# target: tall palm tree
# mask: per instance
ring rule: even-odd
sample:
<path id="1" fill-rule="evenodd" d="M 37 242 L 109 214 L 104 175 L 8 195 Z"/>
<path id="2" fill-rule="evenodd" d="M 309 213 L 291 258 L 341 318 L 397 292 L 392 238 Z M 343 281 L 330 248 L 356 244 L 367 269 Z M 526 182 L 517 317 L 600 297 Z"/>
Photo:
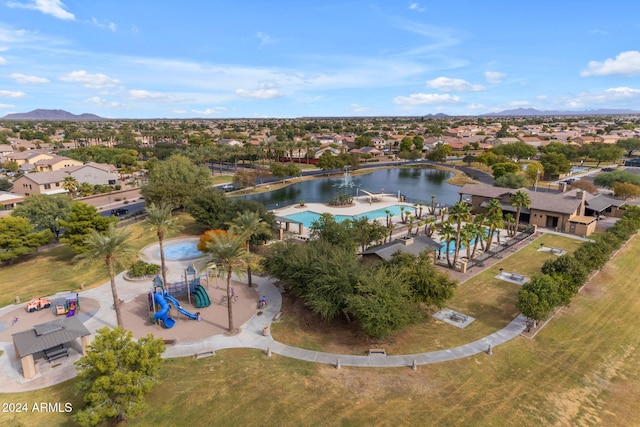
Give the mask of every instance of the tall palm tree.
<path id="1" fill-rule="evenodd" d="M 231 291 L 231 280 L 232 274 L 241 275 L 250 262 L 249 255 L 246 248 L 246 239 L 244 235 L 237 235 L 227 232 L 212 235 L 212 240 L 207 242 L 207 250 L 211 257 L 211 263 L 216 265 L 219 270 L 227 273 L 227 297 L 228 319 L 228 329 L 229 333 L 234 333 L 235 329 L 233 319 L 233 297 Z"/>
<path id="2" fill-rule="evenodd" d="M 244 236 L 246 240 L 246 248 L 248 253 L 250 254 L 250 243 L 251 239 L 260 236 L 272 236 L 272 231 L 268 224 L 263 221 L 258 212 L 245 211 L 239 214 L 232 222 L 228 223 L 230 232 Z M 247 265 L 248 287 L 252 287 L 252 282 L 251 265 L 249 262 Z"/>
<path id="3" fill-rule="evenodd" d="M 486 237 L 486 246 L 485 250 L 488 251 L 490 250 L 495 232 L 500 228 L 504 227 L 503 217 L 503 213 L 501 205 L 499 199 L 492 199 L 489 203 L 485 210 L 486 214 L 486 222 L 489 228 L 488 233 Z M 499 240 L 499 232 L 498 234 L 498 242 Z"/>
<path id="4" fill-rule="evenodd" d="M 460 241 L 460 235 L 462 228 L 462 223 L 471 220 L 471 214 L 469 206 L 467 203 L 461 201 L 452 206 L 451 210 L 449 212 L 449 221 L 455 224 L 456 228 L 455 250 L 454 254 L 453 265 L 455 266 L 459 255 L 461 239 Z"/>
<path id="5" fill-rule="evenodd" d="M 176 222 L 176 218 L 172 216 L 172 209 L 171 205 L 163 203 L 159 205 L 152 203 L 145 208 L 147 216 L 143 226 L 146 228 L 155 231 L 159 243 L 161 263 L 161 271 L 164 287 L 167 283 L 166 278 L 166 269 L 163 242 L 167 234 L 172 231 L 178 231 L 183 227 Z"/>
<path id="6" fill-rule="evenodd" d="M 516 193 L 511 196 L 511 205 L 516 207 L 515 226 L 515 234 L 517 234 L 519 227 L 519 225 L 521 210 L 524 207 L 528 209 L 531 205 L 531 200 L 528 194 L 522 190 L 518 190 Z"/>
<path id="7" fill-rule="evenodd" d="M 467 260 L 471 260 L 472 256 L 471 251 L 471 243 L 475 237 L 476 233 L 475 230 L 475 225 L 471 222 L 467 222 L 462 228 L 460 232 L 460 241 L 465 247 Z"/>
<path id="8" fill-rule="evenodd" d="M 135 252 L 128 242 L 130 233 L 124 229 L 117 229 L 112 223 L 104 234 L 94 230 L 90 230 L 88 235 L 84 241 L 84 246 L 86 251 L 76 256 L 74 259 L 79 262 L 78 266 L 84 266 L 102 260 L 108 269 L 114 306 L 116 314 L 117 324 L 120 328 L 123 328 L 122 318 L 115 280 L 116 268 L 126 265 L 133 259 Z"/>
<path id="9" fill-rule="evenodd" d="M 449 267 L 452 268 L 455 264 L 451 262 L 450 255 L 450 243 L 456 239 L 457 234 L 456 230 L 450 222 L 443 223 L 440 232 L 441 236 L 441 242 L 444 241 L 445 245 L 446 259 Z"/>

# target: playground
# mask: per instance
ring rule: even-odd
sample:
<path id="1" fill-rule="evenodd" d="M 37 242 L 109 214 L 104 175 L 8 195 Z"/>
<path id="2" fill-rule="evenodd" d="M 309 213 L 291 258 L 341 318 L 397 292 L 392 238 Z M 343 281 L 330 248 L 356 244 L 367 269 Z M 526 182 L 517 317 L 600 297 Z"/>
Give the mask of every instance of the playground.
<path id="1" fill-rule="evenodd" d="M 154 324 L 150 320 L 149 302 L 148 293 L 152 290 L 147 283 L 147 292 L 142 293 L 121 306 L 123 321 L 125 328 L 131 331 L 136 338 L 142 338 L 150 333 L 159 338 L 184 342 L 194 341 L 215 335 L 226 333 L 228 326 L 228 320 L 226 296 L 226 283 L 219 279 L 217 288 L 214 281 L 210 280 L 209 288 L 203 286 L 209 297 L 211 304 L 207 307 L 196 308 L 195 299 L 192 295 L 190 305 L 186 294 L 176 296 L 175 299 L 179 302 L 182 309 L 194 314 L 200 312 L 200 321 L 178 312 L 174 303 L 169 303 L 170 311 L 170 316 L 176 323 L 170 328 L 165 328 L 159 323 Z M 256 314 L 258 297 L 255 290 L 240 282 L 232 282 L 232 286 L 237 297 L 233 303 L 233 309 L 234 323 L 239 326 Z"/>

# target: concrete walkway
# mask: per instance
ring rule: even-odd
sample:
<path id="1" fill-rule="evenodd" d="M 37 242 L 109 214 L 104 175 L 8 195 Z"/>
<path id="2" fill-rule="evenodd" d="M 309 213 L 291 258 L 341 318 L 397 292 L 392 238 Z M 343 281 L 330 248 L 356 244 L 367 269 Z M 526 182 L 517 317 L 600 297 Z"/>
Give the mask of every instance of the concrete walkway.
<path id="1" fill-rule="evenodd" d="M 517 317 L 504 328 L 484 338 L 450 349 L 407 355 L 376 355 L 366 356 L 335 354 L 307 350 L 286 345 L 273 339 L 269 331 L 274 318 L 281 310 L 282 300 L 280 290 L 271 278 L 254 276 L 253 281 L 260 295 L 266 295 L 270 305 L 241 325 L 239 334 L 232 336 L 221 334 L 190 342 L 178 342 L 173 345 L 167 345 L 163 358 L 189 357 L 214 353 L 218 350 L 233 348 L 254 348 L 270 353 L 311 362 L 354 367 L 403 367 L 436 363 L 468 357 L 484 352 L 518 336 L 526 328 L 525 319 L 522 315 Z M 21 392 L 49 387 L 75 377 L 76 371 L 73 361 L 80 359 L 79 345 L 62 364 L 51 365 L 43 360 L 37 363 L 37 373 L 34 378 L 27 380 L 22 376 L 20 363 L 16 356 L 12 342 L 0 342 L 0 349 L 5 352 L 0 358 L 0 375 L 1 393 Z M 79 313 L 80 319 L 92 333 L 104 326 L 115 327 L 116 322 L 110 288 L 111 284 L 107 283 L 99 287 L 81 292 L 79 297 L 93 299 L 99 302 L 99 308 L 93 313 Z M 126 302 L 132 301 L 143 292 L 148 292 L 147 287 L 125 280 L 122 273 L 116 277 L 119 297 Z M 0 315 L 13 311 L 19 305 L 10 305 L 0 309 Z"/>

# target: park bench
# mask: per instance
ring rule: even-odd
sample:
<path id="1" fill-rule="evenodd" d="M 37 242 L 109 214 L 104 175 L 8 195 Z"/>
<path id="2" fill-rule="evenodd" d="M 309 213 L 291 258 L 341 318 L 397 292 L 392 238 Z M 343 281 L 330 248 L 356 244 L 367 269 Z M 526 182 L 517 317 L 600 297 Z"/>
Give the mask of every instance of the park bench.
<path id="1" fill-rule="evenodd" d="M 68 350 L 63 346 L 65 345 L 60 344 L 60 345 L 47 349 L 44 350 L 44 352 L 45 356 L 49 363 L 53 361 L 64 357 L 68 357 Z"/>
<path id="2" fill-rule="evenodd" d="M 468 320 L 468 316 L 458 313 L 451 313 L 449 316 L 450 319 L 456 322 L 462 323 L 467 321 Z"/>
<path id="3" fill-rule="evenodd" d="M 283 314 L 281 311 L 279 312 L 274 316 L 273 321 L 277 321 L 276 322 L 281 320 L 283 315 Z"/>
<path id="4" fill-rule="evenodd" d="M 510 278 L 513 280 L 520 281 L 524 281 L 525 279 L 525 277 L 524 276 L 519 274 L 511 273 Z"/>
<path id="5" fill-rule="evenodd" d="M 386 351 L 383 349 L 369 349 L 368 354 L 370 356 L 375 355 L 379 355 L 386 356 Z"/>

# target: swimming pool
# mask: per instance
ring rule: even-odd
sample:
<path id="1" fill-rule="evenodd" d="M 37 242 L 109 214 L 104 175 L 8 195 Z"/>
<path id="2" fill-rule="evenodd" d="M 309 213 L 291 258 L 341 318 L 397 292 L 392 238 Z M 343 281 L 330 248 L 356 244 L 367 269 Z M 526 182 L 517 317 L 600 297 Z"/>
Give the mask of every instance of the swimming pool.
<path id="1" fill-rule="evenodd" d="M 170 260 L 183 260 L 199 258 L 205 255 L 197 249 L 197 241 L 191 241 L 189 242 L 171 243 L 165 246 L 164 245 L 164 249 L 165 259 Z M 160 255 L 159 249 L 156 254 L 159 259 Z"/>
<path id="2" fill-rule="evenodd" d="M 351 220 L 360 219 L 364 217 L 371 219 L 383 218 L 387 216 L 387 211 L 391 213 L 391 216 L 396 216 L 401 214 L 401 205 L 394 205 L 386 208 L 381 208 L 356 215 L 333 215 L 337 222 L 341 222 L 348 219 Z M 302 223 L 305 227 L 310 228 L 314 221 L 318 220 L 322 214 L 311 211 L 304 211 L 284 216 L 284 218 L 290 219 Z M 415 209 L 409 206 L 404 206 L 404 213 L 412 213 Z"/>

